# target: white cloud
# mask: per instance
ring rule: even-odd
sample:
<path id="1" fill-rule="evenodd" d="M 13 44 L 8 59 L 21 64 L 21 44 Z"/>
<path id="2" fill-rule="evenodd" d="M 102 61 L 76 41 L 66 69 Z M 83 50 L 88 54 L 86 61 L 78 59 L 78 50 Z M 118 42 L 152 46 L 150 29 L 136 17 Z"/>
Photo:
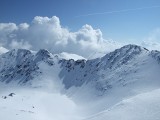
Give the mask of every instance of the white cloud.
<path id="1" fill-rule="evenodd" d="M 18 29 L 17 25 L 14 23 L 0 23 L 0 31 L 3 32 L 8 32 L 8 33 Z"/>
<path id="2" fill-rule="evenodd" d="M 142 43 L 140 44 L 150 50 L 160 50 L 160 28 L 158 28 L 154 30 L 147 36 L 149 37 L 146 37 Z"/>
<path id="3" fill-rule="evenodd" d="M 31 45 L 26 41 L 22 41 L 24 40 L 19 41 L 19 42 L 15 40 L 11 40 L 13 41 L 9 44 L 10 46 L 10 48 L 15 49 L 30 49 L 31 47 Z"/>
<path id="4" fill-rule="evenodd" d="M 144 47 L 145 47 L 150 50 L 160 50 L 160 43 L 155 41 L 144 41 L 140 44 Z"/>
<path id="5" fill-rule="evenodd" d="M 26 23 L 22 23 L 18 26 L 20 30 L 28 30 L 29 26 L 30 25 Z"/>
<path id="6" fill-rule="evenodd" d="M 160 28 L 156 28 L 158 29 L 153 30 L 149 35 L 147 39 L 150 41 L 159 41 L 160 39 Z"/>
<path id="7" fill-rule="evenodd" d="M 8 52 L 8 50 L 6 48 L 2 47 L 0 47 L 0 54 L 2 54 Z"/>
<path id="8" fill-rule="evenodd" d="M 0 23 L 0 45 L 8 49 L 19 48 L 23 48 L 35 50 L 43 49 L 47 49 L 53 52 L 53 53 L 68 52 L 81 55 L 82 56 L 87 57 L 91 54 L 95 52 L 105 52 L 111 51 L 117 48 L 117 44 L 111 42 L 104 39 L 101 30 L 97 29 L 95 29 L 91 26 L 89 25 L 85 25 L 80 29 L 76 32 L 71 32 L 66 28 L 61 26 L 60 21 L 58 17 L 54 16 L 51 18 L 46 17 L 36 16 L 30 24 L 24 23 L 19 24 L 21 25 L 17 25 L 14 23 Z"/>

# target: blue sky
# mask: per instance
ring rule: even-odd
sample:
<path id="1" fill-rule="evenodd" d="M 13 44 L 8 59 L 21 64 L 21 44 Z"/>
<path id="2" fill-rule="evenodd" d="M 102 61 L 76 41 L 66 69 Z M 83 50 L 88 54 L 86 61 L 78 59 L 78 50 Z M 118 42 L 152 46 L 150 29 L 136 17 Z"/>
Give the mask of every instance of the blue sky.
<path id="1" fill-rule="evenodd" d="M 45 17 L 46 16 L 50 18 L 53 16 L 59 17 L 62 26 L 69 29 L 71 31 L 78 31 L 83 25 L 87 24 L 91 25 L 95 29 L 100 29 L 102 32 L 105 39 L 109 38 L 114 40 L 118 42 L 135 43 L 142 41 L 146 38 L 153 32 L 160 28 L 160 0 L 0 0 L 0 23 L 5 23 L 12 22 L 18 24 L 26 22 L 30 24 L 35 16 L 41 16 Z M 105 14 L 95 14 L 98 13 L 103 13 L 106 12 Z M 110 11 L 112 13 L 106 13 Z M 87 15 L 91 13 L 93 15 Z M 113 12 L 118 11 L 120 12 Z"/>
<path id="2" fill-rule="evenodd" d="M 123 41 L 128 39 L 129 40 L 133 39 L 138 40 L 143 39 L 143 37 L 156 28 L 160 27 L 160 7 L 154 8 L 149 8 L 138 10 L 129 11 L 109 14 L 105 14 L 88 16 L 76 17 L 76 16 L 89 14 L 92 13 L 97 13 L 122 10 L 128 9 L 141 8 L 153 6 L 160 6 L 160 0 L 65 0 L 9 0 L 0 0 L 0 22 L 12 22 L 19 23 L 26 22 L 30 23 L 35 16 L 46 16 L 50 17 L 55 15 L 59 17 L 62 25 L 67 27 L 73 31 L 79 29 L 82 25 L 86 24 L 90 24 L 95 28 L 100 28 L 103 33 L 105 37 Z"/>

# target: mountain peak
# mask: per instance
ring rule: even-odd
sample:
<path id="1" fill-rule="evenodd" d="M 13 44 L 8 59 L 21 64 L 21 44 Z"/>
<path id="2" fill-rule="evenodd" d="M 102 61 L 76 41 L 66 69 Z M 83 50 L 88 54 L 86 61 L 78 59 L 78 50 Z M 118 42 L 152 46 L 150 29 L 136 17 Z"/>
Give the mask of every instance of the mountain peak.
<path id="1" fill-rule="evenodd" d="M 46 56 L 47 54 L 47 56 L 51 54 L 48 50 L 44 49 L 40 49 L 37 53 L 36 55 L 41 55 Z"/>
<path id="2" fill-rule="evenodd" d="M 140 52 L 144 50 L 146 51 L 150 51 L 149 50 L 143 47 L 133 44 L 130 44 L 126 45 L 120 48 L 122 50 L 130 50 Z"/>
<path id="3" fill-rule="evenodd" d="M 24 49 L 13 49 L 3 54 L 2 55 L 6 57 L 8 56 L 9 57 L 15 57 L 13 58 L 24 56 L 24 57 L 28 54 L 32 55 L 31 54 L 31 51 Z"/>
<path id="4" fill-rule="evenodd" d="M 101 58 L 101 61 L 105 61 L 105 65 L 109 67 L 110 68 L 117 67 L 127 63 L 133 58 L 138 55 L 144 52 L 149 51 L 147 49 L 137 45 L 129 44 L 130 45 L 126 45 L 118 49 L 117 49 L 114 51 L 110 53 L 105 55 L 105 56 Z"/>

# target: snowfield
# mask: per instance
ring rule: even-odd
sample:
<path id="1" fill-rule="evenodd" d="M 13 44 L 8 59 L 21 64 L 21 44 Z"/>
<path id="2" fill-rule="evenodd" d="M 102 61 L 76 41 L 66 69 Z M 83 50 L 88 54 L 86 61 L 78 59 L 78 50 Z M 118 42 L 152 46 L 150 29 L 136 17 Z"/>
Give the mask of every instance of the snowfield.
<path id="1" fill-rule="evenodd" d="M 77 55 L 64 53 L 54 55 L 48 51 L 43 49 L 33 53 L 29 50 L 21 49 L 14 50 L 4 53 L 0 57 L 0 119 L 5 120 L 72 120 L 160 120 L 160 73 L 159 75 L 160 67 L 160 51 L 150 51 L 145 48 L 135 45 L 127 45 L 123 47 L 105 55 L 104 57 L 87 60 Z"/>
<path id="2" fill-rule="evenodd" d="M 141 94 L 139 94 L 128 99 L 125 99 L 116 104 L 110 108 L 83 120 L 159 120 L 160 118 L 160 89 L 156 89 L 158 90 L 153 90 L 153 91 Z"/>
<path id="3" fill-rule="evenodd" d="M 93 109 L 87 109 L 84 107 L 77 105 L 70 99 L 67 96 L 56 93 L 50 93 L 44 90 L 45 91 L 35 89 L 31 89 L 25 88 L 26 89 L 16 88 L 14 89 L 6 88 L 1 91 L 0 96 L 1 96 L 0 101 L 0 118 L 3 120 L 54 120 L 52 119 L 59 120 L 159 120 L 160 116 L 160 89 L 154 90 L 150 92 L 139 94 L 130 98 L 121 101 L 110 108 L 95 114 L 88 117 L 85 113 L 86 112 L 90 113 Z M 10 92 L 15 94 L 13 96 L 9 96 Z"/>
<path id="4" fill-rule="evenodd" d="M 3 120 L 54 120 L 52 119 L 59 120 L 80 120 L 81 117 L 76 113 L 78 108 L 77 107 L 75 103 L 66 96 L 65 95 L 61 95 L 57 93 L 50 93 L 44 90 L 42 92 L 42 90 L 23 88 L 25 89 L 17 88 L 13 89 L 7 88 L 5 88 L 3 92 L 0 93 L 1 98 L 0 99 L 0 119 Z M 16 95 L 10 96 L 9 96 L 10 93 L 14 93 Z"/>

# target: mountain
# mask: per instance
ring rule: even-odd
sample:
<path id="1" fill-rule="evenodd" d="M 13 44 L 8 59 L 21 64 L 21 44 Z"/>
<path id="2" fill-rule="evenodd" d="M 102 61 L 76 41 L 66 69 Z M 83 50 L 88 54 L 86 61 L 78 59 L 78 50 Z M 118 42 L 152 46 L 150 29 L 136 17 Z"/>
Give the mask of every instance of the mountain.
<path id="1" fill-rule="evenodd" d="M 134 112 L 138 106 L 133 106 L 133 104 L 143 105 L 139 112 L 144 108 L 148 113 L 150 109 L 155 109 L 151 105 L 153 104 L 152 100 L 155 101 L 154 106 L 159 105 L 157 102 L 160 98 L 159 96 L 154 99 L 150 98 L 158 96 L 160 85 L 160 76 L 159 72 L 160 68 L 160 51 L 150 51 L 147 49 L 140 46 L 134 45 L 127 45 L 107 54 L 103 57 L 89 60 L 83 59 L 78 60 L 70 59 L 64 59 L 63 55 L 52 54 L 48 50 L 42 49 L 35 53 L 28 50 L 22 49 L 15 49 L 1 55 L 0 56 L 0 79 L 1 83 L 10 86 L 28 87 L 32 89 L 43 89 L 56 92 L 66 96 L 79 106 L 79 111 L 83 112 L 84 116 L 88 116 L 86 120 L 106 120 L 107 117 L 110 120 L 115 120 L 118 118 L 124 120 L 140 119 L 144 120 L 146 113 L 142 113 L 139 117 L 135 115 L 130 115 L 131 118 L 119 117 L 124 113 L 132 108 Z M 152 112 L 156 112 L 154 111 L 159 110 L 159 106 L 156 110 L 150 110 Z M 152 119 L 155 120 L 155 117 L 148 117 L 148 119 Z M 157 112 L 155 116 L 160 118 Z M 145 106 L 146 103 L 149 106 Z M 128 115 L 132 114 L 128 112 Z M 116 117 L 112 116 L 116 115 Z M 149 113 L 148 114 L 153 115 Z"/>

